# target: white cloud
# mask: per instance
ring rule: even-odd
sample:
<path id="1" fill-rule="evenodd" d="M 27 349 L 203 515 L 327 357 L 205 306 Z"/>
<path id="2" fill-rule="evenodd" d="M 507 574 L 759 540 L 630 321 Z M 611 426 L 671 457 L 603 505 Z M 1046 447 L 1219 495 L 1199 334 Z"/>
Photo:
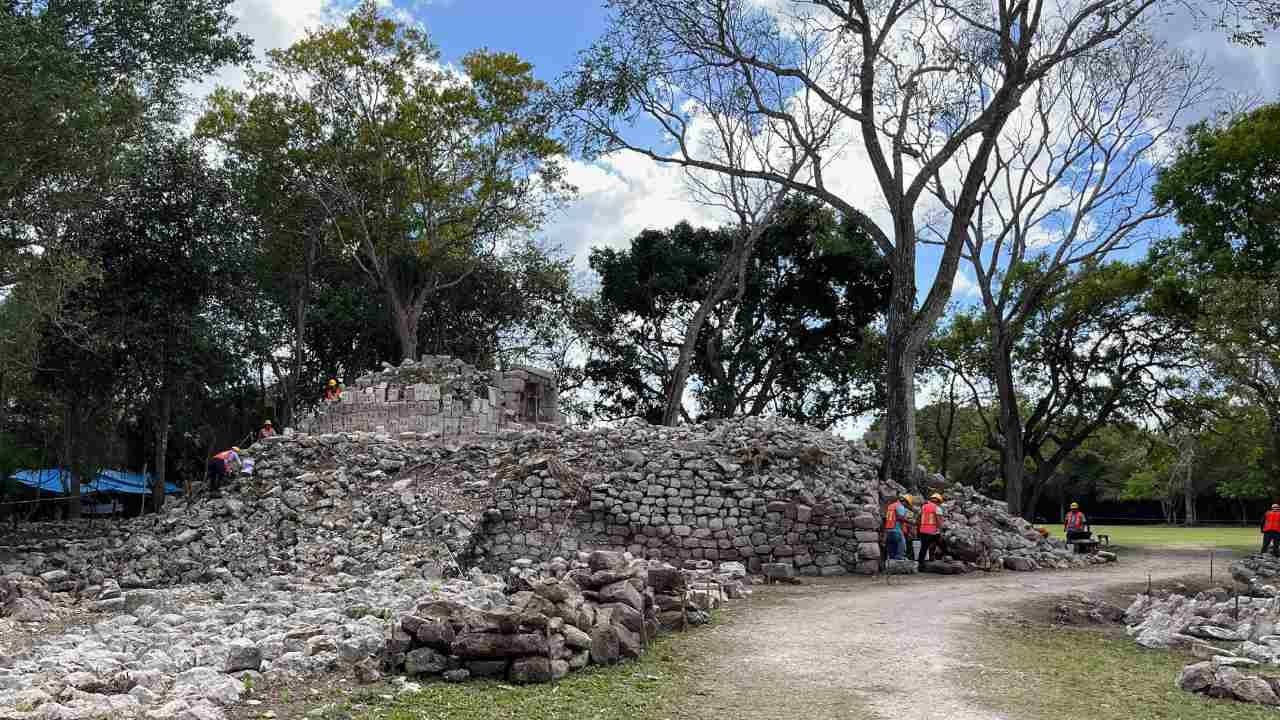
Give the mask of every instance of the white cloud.
<path id="1" fill-rule="evenodd" d="M 563 213 L 548 224 L 543 233 L 546 240 L 573 255 L 579 270 L 585 269 L 590 247 L 624 247 L 642 230 L 669 227 L 684 219 L 695 225 L 719 225 L 727 219 L 714 209 L 692 202 L 689 198 L 682 171 L 674 167 L 662 165 L 634 153 L 618 153 L 592 163 L 566 159 L 567 180 L 579 189 L 578 197 Z"/>

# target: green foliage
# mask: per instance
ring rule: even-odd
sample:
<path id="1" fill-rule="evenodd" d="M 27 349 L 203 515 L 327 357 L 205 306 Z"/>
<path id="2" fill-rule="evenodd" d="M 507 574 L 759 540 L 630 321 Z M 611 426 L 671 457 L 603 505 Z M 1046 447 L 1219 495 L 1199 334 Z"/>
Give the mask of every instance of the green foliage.
<path id="1" fill-rule="evenodd" d="M 1162 172 L 1155 193 L 1155 201 L 1173 209 L 1185 233 L 1171 245 L 1197 268 L 1256 275 L 1280 272 L 1280 104 L 1271 104 L 1217 125 L 1203 122 L 1193 127 L 1176 161 Z"/>
<path id="2" fill-rule="evenodd" d="M 512 54 L 476 51 L 463 58 L 462 73 L 440 67 L 438 50 L 421 30 L 381 16 L 375 2 L 363 2 L 342 24 L 313 31 L 289 48 L 269 52 L 268 70 L 252 75 L 249 93 L 219 90 L 196 128 L 201 135 L 217 138 L 239 163 L 269 168 L 285 163 L 285 177 L 323 210 L 324 225 L 339 252 L 350 254 L 363 273 L 384 292 L 402 356 L 417 355 L 420 318 L 430 296 L 462 281 L 511 237 L 540 227 L 547 213 L 573 190 L 564 181 L 560 145 L 550 136 L 551 120 L 538 101 L 545 87 L 532 76 L 532 67 Z"/>
<path id="3" fill-rule="evenodd" d="M 702 418 L 774 413 L 826 427 L 874 407 L 879 368 L 869 326 L 884 309 L 888 290 L 888 273 L 870 238 L 813 201 L 791 199 L 775 224 L 762 234 L 739 287 L 713 311 L 697 340 L 691 371 L 691 385 Z M 696 229 L 684 222 L 666 231 L 643 231 L 626 250 L 594 249 L 589 262 L 601 279 L 599 295 L 579 308 L 579 323 L 592 351 L 584 375 L 600 389 L 596 412 L 605 417 L 643 417 L 655 422 L 661 418 L 666 390 L 690 318 L 704 298 L 722 257 L 733 241 L 733 229 Z"/>

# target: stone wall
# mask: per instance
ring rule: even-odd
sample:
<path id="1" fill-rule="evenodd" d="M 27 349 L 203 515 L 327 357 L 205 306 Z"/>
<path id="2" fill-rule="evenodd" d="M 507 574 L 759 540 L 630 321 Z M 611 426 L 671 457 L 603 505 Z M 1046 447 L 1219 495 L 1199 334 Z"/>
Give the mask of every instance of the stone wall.
<path id="1" fill-rule="evenodd" d="M 580 473 L 554 455 L 535 455 L 501 478 L 494 492 L 494 499 L 473 539 L 473 562 L 497 572 L 519 557 L 547 557 L 583 550 L 606 549 L 626 550 L 638 557 L 675 562 L 690 560 L 741 561 L 754 573 L 768 562 L 791 564 L 799 574 L 809 576 L 876 572 L 879 556 L 876 512 L 880 502 L 874 491 L 875 457 L 857 453 L 846 442 L 839 465 L 819 448 L 810 446 L 812 457 L 805 458 L 805 447 L 776 435 L 769 439 L 786 445 L 774 447 L 761 468 L 756 461 L 738 462 L 731 456 L 718 457 L 705 446 L 685 452 L 669 450 L 649 456 L 638 450 L 620 452 L 631 467 L 603 473 Z M 815 462 L 825 466 L 820 470 L 807 466 Z M 761 436 L 772 429 L 761 423 Z"/>
<path id="2" fill-rule="evenodd" d="M 300 429 L 307 433 L 363 432 L 414 433 L 437 436 L 470 435 L 493 432 L 508 424 L 560 424 L 562 419 L 558 411 L 558 395 L 553 373 L 521 365 L 507 371 L 481 371 L 462 361 L 445 356 L 424 356 L 418 362 L 405 360 L 399 367 L 384 363 L 384 369 L 359 377 L 353 388 L 343 388 L 340 402 L 323 404 L 314 416 L 300 423 Z"/>

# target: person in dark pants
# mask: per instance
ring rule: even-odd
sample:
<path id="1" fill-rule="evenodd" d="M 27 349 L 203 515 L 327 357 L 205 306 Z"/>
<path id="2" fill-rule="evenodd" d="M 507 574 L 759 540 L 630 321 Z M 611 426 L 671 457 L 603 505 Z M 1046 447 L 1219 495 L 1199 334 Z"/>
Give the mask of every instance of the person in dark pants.
<path id="1" fill-rule="evenodd" d="M 1264 514 L 1261 526 L 1263 537 L 1262 553 L 1266 554 L 1269 548 L 1273 557 L 1280 557 L 1280 504 L 1273 504 L 1268 512 Z"/>
<path id="2" fill-rule="evenodd" d="M 1091 535 L 1091 530 L 1087 519 L 1077 502 L 1072 502 L 1064 521 L 1064 529 L 1067 540 L 1088 539 Z"/>
<path id="3" fill-rule="evenodd" d="M 215 496 L 219 494 L 223 480 L 231 475 L 240 466 L 240 450 L 237 446 L 215 455 L 210 459 L 207 466 L 210 494 Z"/>
<path id="4" fill-rule="evenodd" d="M 942 515 L 940 504 L 944 501 L 940 494 L 934 493 L 922 507 L 918 527 L 918 535 L 921 542 L 918 559 L 918 569 L 923 573 L 931 549 L 939 540 L 942 528 Z"/>

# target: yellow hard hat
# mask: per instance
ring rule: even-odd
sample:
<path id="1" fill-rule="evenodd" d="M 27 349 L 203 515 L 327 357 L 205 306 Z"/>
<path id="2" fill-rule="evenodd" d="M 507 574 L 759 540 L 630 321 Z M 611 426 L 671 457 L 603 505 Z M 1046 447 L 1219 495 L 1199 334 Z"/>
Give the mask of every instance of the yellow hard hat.
<path id="1" fill-rule="evenodd" d="M 331 379 L 327 382 L 329 386 L 335 386 L 338 384 L 337 383 L 336 379 Z"/>
<path id="2" fill-rule="evenodd" d="M 273 422 L 269 419 L 267 419 L 263 421 L 263 425 L 266 426 L 271 426 Z"/>
<path id="3" fill-rule="evenodd" d="M 238 447 L 232 446 L 232 451 L 238 454 L 242 452 L 242 450 Z"/>
<path id="4" fill-rule="evenodd" d="M 936 502 L 943 502 L 943 497 L 938 493 L 934 493 L 930 496 L 930 500 Z"/>
<path id="5" fill-rule="evenodd" d="M 913 506 L 913 497 L 909 494 L 904 494 L 901 499 L 909 506 Z"/>
<path id="6" fill-rule="evenodd" d="M 1070 505 L 1070 509 L 1079 509 L 1079 505 L 1078 502 L 1072 502 Z"/>

